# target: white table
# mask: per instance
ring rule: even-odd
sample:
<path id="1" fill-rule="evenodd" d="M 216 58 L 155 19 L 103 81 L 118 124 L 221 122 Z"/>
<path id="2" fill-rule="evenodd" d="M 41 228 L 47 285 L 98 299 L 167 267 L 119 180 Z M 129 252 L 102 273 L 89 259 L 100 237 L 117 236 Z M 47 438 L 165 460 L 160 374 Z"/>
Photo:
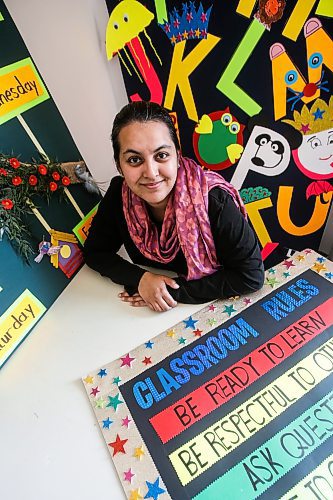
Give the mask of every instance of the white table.
<path id="1" fill-rule="evenodd" d="M 118 299 L 117 295 L 121 289 L 85 266 L 73 280 L 22 344 L 3 367 L 0 373 L 1 420 L 0 431 L 1 466 L 0 495 L 1 500 L 117 500 L 125 497 L 86 395 L 80 378 L 93 370 L 117 358 L 185 318 L 203 306 L 193 305 L 180 305 L 167 313 L 155 313 L 146 308 L 132 308 Z"/>

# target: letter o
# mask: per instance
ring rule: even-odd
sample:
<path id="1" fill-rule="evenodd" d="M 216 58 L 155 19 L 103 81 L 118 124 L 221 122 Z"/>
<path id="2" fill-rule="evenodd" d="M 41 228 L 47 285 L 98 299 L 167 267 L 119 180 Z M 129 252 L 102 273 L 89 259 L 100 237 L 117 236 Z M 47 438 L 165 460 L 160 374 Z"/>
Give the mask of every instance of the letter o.
<path id="1" fill-rule="evenodd" d="M 314 362 L 316 363 L 318 367 L 325 371 L 330 372 L 333 370 L 333 363 L 331 359 L 322 353 L 319 352 L 314 354 L 313 357 Z M 321 364 L 319 364 L 319 362 L 317 360 L 318 357 L 322 357 L 322 358 L 330 363 L 330 366 L 326 368 Z"/>
<path id="2" fill-rule="evenodd" d="M 236 337 L 229 330 L 225 329 L 222 329 L 218 331 L 218 337 L 224 346 L 229 350 L 237 350 L 239 347 L 239 343 Z"/>
<path id="3" fill-rule="evenodd" d="M 329 492 L 327 488 L 321 489 L 318 485 L 319 480 L 325 481 L 326 485 L 327 484 L 330 491 L 331 493 L 333 490 L 331 485 L 324 476 L 314 476 L 312 479 L 313 482 L 315 486 L 320 493 L 323 497 L 328 499 L 332 498 L 332 495 L 327 496 L 327 495 Z"/>
<path id="4" fill-rule="evenodd" d="M 219 359 L 224 359 L 226 356 L 226 351 L 225 347 L 222 343 L 219 338 L 213 337 L 211 337 L 207 340 L 206 344 L 208 348 L 211 352 L 213 354 Z"/>

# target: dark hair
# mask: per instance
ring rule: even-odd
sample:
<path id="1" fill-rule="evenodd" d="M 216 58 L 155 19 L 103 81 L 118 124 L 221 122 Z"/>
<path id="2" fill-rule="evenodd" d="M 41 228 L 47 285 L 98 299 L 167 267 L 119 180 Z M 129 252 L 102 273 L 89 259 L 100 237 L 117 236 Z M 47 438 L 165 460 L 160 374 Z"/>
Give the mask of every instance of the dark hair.
<path id="1" fill-rule="evenodd" d="M 119 134 L 122 128 L 134 122 L 141 122 L 158 121 L 163 123 L 168 127 L 171 138 L 178 152 L 180 149 L 179 141 L 173 121 L 168 111 L 157 103 L 144 101 L 135 101 L 124 106 L 115 117 L 112 130 L 111 137 L 114 153 L 114 159 L 118 168 L 119 162 L 120 148 L 119 139 Z"/>

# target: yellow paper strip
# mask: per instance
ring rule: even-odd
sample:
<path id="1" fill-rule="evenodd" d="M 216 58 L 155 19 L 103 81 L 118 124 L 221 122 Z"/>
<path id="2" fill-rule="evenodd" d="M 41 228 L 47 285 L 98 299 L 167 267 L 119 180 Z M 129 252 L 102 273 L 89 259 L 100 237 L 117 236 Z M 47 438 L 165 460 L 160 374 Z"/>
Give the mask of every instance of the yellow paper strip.
<path id="1" fill-rule="evenodd" d="M 253 10 L 257 1 L 258 0 L 240 0 L 237 7 L 236 11 L 237 13 L 249 18 L 250 17 Z"/>
<path id="2" fill-rule="evenodd" d="M 296 41 L 300 32 L 308 17 L 314 5 L 316 0 L 298 0 L 291 15 L 290 16 L 286 25 L 282 33 L 286 37 L 294 41 Z"/>
<path id="3" fill-rule="evenodd" d="M 182 484 L 186 485 L 247 440 L 281 414 L 326 378 L 333 370 L 333 363 L 330 357 L 325 354 L 325 349 L 333 352 L 333 341 L 329 340 L 309 355 L 233 411 L 212 425 L 169 455 L 172 464 Z M 326 356 L 325 361 L 320 360 L 321 356 Z"/>
<path id="4" fill-rule="evenodd" d="M 46 310 L 45 306 L 27 289 L 26 289 L 6 311 L 5 311 L 0 318 L 0 366 L 2 366 L 5 361 L 25 337 Z"/>
<path id="5" fill-rule="evenodd" d="M 32 141 L 39 153 L 46 159 L 48 159 L 48 157 L 46 153 L 37 139 L 28 125 L 21 115 L 17 115 L 17 118 L 29 137 Z"/>
<path id="6" fill-rule="evenodd" d="M 84 218 L 84 214 L 83 213 L 78 205 L 70 192 L 66 186 L 64 189 L 64 191 L 65 193 L 68 198 L 77 212 L 80 216 L 82 218 Z"/>

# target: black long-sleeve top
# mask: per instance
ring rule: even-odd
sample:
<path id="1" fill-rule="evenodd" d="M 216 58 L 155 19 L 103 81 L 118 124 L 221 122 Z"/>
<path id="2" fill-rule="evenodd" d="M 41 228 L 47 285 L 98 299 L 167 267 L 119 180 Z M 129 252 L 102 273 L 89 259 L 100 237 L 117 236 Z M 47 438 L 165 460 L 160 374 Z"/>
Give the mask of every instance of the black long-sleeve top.
<path id="1" fill-rule="evenodd" d="M 178 276 L 175 280 L 179 285 L 178 289 L 167 288 L 175 300 L 184 303 L 201 303 L 216 299 L 251 293 L 261 288 L 264 280 L 264 270 L 260 252 L 255 234 L 235 204 L 231 196 L 221 188 L 215 187 L 209 193 L 208 213 L 218 261 L 221 265 L 220 269 L 208 276 L 195 280 L 187 281 L 184 277 Z M 172 262 L 165 264 L 150 260 L 143 256 L 133 242 L 129 234 L 123 211 L 122 194 L 122 177 L 118 176 L 112 179 L 110 186 L 99 206 L 98 211 L 93 220 L 84 248 L 85 259 L 87 264 L 102 275 L 123 286 L 130 294 L 137 291 L 140 279 L 146 270 L 139 268 L 139 264 L 160 269 L 163 275 L 163 270 L 170 270 L 180 275 L 187 276 L 187 264 L 181 248 Z M 123 244 L 134 264 L 122 258 L 117 253 Z"/>

